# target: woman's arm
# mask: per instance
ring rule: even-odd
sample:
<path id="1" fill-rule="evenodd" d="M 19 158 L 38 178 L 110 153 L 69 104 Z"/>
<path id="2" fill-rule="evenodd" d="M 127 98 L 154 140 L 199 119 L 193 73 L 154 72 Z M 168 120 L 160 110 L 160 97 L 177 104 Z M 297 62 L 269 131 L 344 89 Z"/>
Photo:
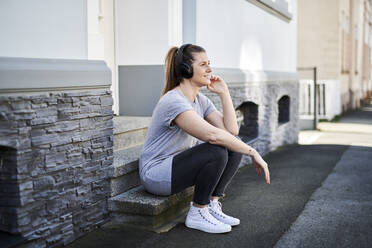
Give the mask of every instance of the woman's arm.
<path id="1" fill-rule="evenodd" d="M 227 130 L 234 135 L 238 135 L 239 131 L 238 125 L 237 122 L 235 110 L 231 99 L 229 91 L 228 90 L 224 93 L 220 94 L 223 110 L 223 121 Z"/>
<path id="2" fill-rule="evenodd" d="M 270 176 L 267 163 L 266 163 L 255 149 L 248 145 L 243 142 L 228 132 L 222 129 L 216 127 L 212 125 L 199 116 L 194 110 L 189 110 L 182 113 L 175 118 L 175 123 L 183 130 L 189 134 L 203 141 L 213 144 L 222 145 L 230 150 L 251 156 L 254 164 L 259 175 L 261 167 L 264 171 L 265 175 L 266 183 L 270 184 Z"/>
<path id="3" fill-rule="evenodd" d="M 220 94 L 223 110 L 223 121 L 227 130 L 231 133 L 236 136 L 239 132 L 239 128 L 237 123 L 236 114 L 231 98 L 229 91 L 228 90 L 224 93 Z"/>
<path id="4" fill-rule="evenodd" d="M 207 86 L 209 90 L 219 95 L 222 103 L 223 115 L 218 111 L 215 111 L 207 116 L 206 120 L 213 125 L 220 128 L 224 129 L 229 132 L 233 135 L 238 135 L 239 129 L 237 122 L 235 110 L 233 105 L 229 91 L 227 86 L 225 82 L 220 77 L 216 76 L 211 76 L 211 84 Z"/>

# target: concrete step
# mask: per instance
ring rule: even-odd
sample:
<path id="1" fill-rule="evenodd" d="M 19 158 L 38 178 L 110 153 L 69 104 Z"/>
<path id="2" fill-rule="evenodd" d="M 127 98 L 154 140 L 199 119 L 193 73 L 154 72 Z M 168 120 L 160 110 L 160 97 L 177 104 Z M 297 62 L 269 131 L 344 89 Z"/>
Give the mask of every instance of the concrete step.
<path id="1" fill-rule="evenodd" d="M 131 225 L 158 232 L 167 231 L 177 224 L 177 220 L 180 218 L 184 218 L 185 213 L 188 208 L 193 195 L 193 187 L 191 187 L 182 192 L 167 197 L 161 196 L 156 196 L 145 191 L 142 185 L 116 196 L 110 198 L 108 202 L 109 209 L 113 220 L 106 226 Z"/>
<path id="2" fill-rule="evenodd" d="M 133 147 L 121 150 L 114 151 L 114 172 L 113 176 L 111 180 L 111 196 L 115 196 L 124 192 L 136 186 L 140 185 L 140 181 L 138 173 L 138 160 L 142 149 L 142 145 L 138 145 Z"/>
<path id="3" fill-rule="evenodd" d="M 138 173 L 138 161 L 142 148 L 151 118 L 144 117 L 119 116 L 114 118 L 114 174 L 111 180 L 111 197 L 108 204 L 112 221 L 104 225 L 107 227 L 114 227 L 120 225 L 134 225 L 142 228 L 159 232 L 167 231 L 177 224 L 179 220 L 184 218 L 185 213 L 187 210 L 193 194 L 193 186 L 180 193 L 167 197 L 155 196 L 146 192 L 142 186 L 140 186 L 140 181 Z"/>
<path id="4" fill-rule="evenodd" d="M 143 128 L 141 129 L 133 130 L 118 134 L 114 134 L 114 151 L 122 150 L 128 148 L 135 146 L 141 145 L 144 143 L 147 131 L 147 128 Z"/>
<path id="5" fill-rule="evenodd" d="M 140 145 L 144 143 L 147 131 L 148 126 L 151 120 L 151 117 L 124 116 L 115 116 L 114 119 L 114 151 L 116 151 L 131 147 Z"/>

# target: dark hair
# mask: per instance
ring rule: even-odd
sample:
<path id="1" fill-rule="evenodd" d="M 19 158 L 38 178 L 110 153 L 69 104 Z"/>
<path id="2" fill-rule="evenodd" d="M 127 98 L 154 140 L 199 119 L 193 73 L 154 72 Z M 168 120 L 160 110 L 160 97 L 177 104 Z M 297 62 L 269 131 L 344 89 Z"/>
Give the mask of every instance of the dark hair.
<path id="1" fill-rule="evenodd" d="M 178 86 L 184 77 L 180 71 L 180 63 L 185 63 L 191 66 L 194 60 L 192 55 L 195 53 L 205 52 L 205 49 L 199 46 L 190 44 L 183 48 L 182 54 L 182 58 L 177 59 L 179 48 L 173 46 L 168 52 L 165 59 L 165 84 L 163 89 L 162 96 L 168 92 L 168 91 L 173 89 Z"/>

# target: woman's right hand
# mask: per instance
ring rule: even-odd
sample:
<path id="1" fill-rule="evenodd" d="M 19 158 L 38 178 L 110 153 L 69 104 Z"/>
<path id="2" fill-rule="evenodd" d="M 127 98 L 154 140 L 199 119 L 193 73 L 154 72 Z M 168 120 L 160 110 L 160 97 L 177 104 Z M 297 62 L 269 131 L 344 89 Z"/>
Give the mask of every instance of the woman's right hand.
<path id="1" fill-rule="evenodd" d="M 263 170 L 265 175 L 265 179 L 267 184 L 270 184 L 270 171 L 269 173 L 268 165 L 263 159 L 257 151 L 254 153 L 255 154 L 251 156 L 253 164 L 254 165 L 256 170 L 259 176 L 261 173 L 261 167 Z"/>

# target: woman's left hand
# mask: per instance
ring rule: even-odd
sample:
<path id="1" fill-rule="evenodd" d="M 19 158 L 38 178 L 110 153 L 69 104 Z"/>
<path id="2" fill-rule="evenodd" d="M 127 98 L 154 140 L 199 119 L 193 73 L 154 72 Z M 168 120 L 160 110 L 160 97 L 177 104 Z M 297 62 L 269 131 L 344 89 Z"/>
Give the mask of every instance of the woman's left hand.
<path id="1" fill-rule="evenodd" d="M 261 175 L 261 168 L 262 168 L 264 172 L 265 178 L 267 184 L 270 184 L 270 174 L 269 170 L 268 165 L 263 159 L 258 152 L 254 152 L 256 153 L 251 157 L 252 159 L 253 164 L 255 167 L 258 175 Z"/>
<path id="2" fill-rule="evenodd" d="M 210 90 L 210 91 L 218 94 L 222 94 L 228 92 L 228 88 L 227 85 L 221 77 L 213 75 L 211 75 L 210 81 L 212 82 L 208 85 L 207 86 L 208 90 Z"/>

